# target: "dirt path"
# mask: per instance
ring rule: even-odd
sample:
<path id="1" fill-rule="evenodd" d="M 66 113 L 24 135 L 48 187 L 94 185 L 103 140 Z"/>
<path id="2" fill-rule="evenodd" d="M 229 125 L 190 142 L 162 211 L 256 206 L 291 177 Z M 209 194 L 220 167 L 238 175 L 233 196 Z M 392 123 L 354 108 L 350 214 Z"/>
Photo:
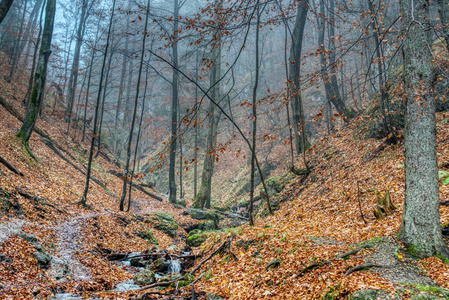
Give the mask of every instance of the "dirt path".
<path id="1" fill-rule="evenodd" d="M 24 220 L 18 219 L 13 219 L 13 220 L 7 223 L 0 223 L 0 245 L 10 236 L 12 235 L 16 235 L 21 232 L 21 229 L 25 222 Z"/>
<path id="2" fill-rule="evenodd" d="M 58 248 L 58 254 L 67 266 L 72 280 L 83 281 L 87 281 L 92 279 L 90 271 L 76 258 L 75 254 L 83 251 L 82 234 L 83 223 L 88 219 L 100 214 L 97 213 L 91 213 L 63 223 L 55 228 L 59 238 Z"/>

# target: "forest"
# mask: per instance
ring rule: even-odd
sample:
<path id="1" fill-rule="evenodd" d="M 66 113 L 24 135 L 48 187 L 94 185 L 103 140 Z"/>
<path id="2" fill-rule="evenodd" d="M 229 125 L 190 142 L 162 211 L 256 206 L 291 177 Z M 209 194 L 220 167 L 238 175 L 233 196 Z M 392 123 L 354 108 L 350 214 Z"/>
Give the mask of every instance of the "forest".
<path id="1" fill-rule="evenodd" d="M 182 299 L 195 300 L 248 299 L 350 299 L 449 299 L 449 56 L 449 0 L 0 0 L 0 299 Z"/>

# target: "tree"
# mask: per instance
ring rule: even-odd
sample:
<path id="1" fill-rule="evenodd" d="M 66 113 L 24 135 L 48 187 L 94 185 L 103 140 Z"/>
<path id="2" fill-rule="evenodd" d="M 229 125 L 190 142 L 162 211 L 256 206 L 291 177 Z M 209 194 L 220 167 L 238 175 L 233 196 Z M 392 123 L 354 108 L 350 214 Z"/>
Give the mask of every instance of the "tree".
<path id="1" fill-rule="evenodd" d="M 81 48 L 85 31 L 86 26 L 85 25 L 89 14 L 88 7 L 88 0 L 82 0 L 82 8 L 80 18 L 78 22 L 77 34 L 75 47 L 75 51 L 72 64 L 70 75 L 68 90 L 68 103 L 67 108 L 65 114 L 65 121 L 69 123 L 72 121 L 72 117 L 75 94 L 77 84 L 78 76 L 79 63 L 80 59 Z"/>
<path id="2" fill-rule="evenodd" d="M 177 192 L 175 175 L 176 169 L 176 150 L 177 146 L 178 114 L 178 74 L 177 70 L 178 66 L 178 37 L 179 15 L 179 0 L 174 0 L 174 9 L 173 18 L 174 22 L 173 27 L 173 47 L 172 52 L 173 56 L 172 63 L 173 61 L 172 86 L 172 99 L 171 116 L 172 120 L 171 127 L 171 139 L 169 161 L 169 200 L 172 204 L 177 202 L 176 195 Z"/>
<path id="3" fill-rule="evenodd" d="M 15 0 L 2 0 L 0 3 L 0 25 L 7 14 L 10 8 L 14 1 Z"/>
<path id="4" fill-rule="evenodd" d="M 102 63 L 98 90 L 96 102 L 94 120 L 94 124 L 90 148 L 88 164 L 86 178 L 86 183 L 83 195 L 81 201 L 78 203 L 81 205 L 86 206 L 88 189 L 89 189 L 90 177 L 92 165 L 93 156 L 93 152 L 97 135 L 98 116 L 101 97 L 103 85 L 103 81 L 107 59 L 108 50 L 110 45 L 110 39 L 111 33 L 115 12 L 115 8 L 116 0 L 113 0 L 112 11 L 109 23 L 107 38 L 104 53 L 103 61 Z"/>
<path id="5" fill-rule="evenodd" d="M 292 36 L 292 45 L 290 53 L 290 82 L 292 83 L 293 91 L 293 98 L 291 101 L 293 123 L 293 127 L 295 132 L 295 142 L 298 156 L 309 144 L 305 135 L 304 128 L 304 116 L 301 94 L 301 84 L 300 80 L 301 70 L 301 57 L 304 32 L 308 10 L 308 0 L 303 0 L 297 8 L 297 12 L 294 30 Z"/>
<path id="6" fill-rule="evenodd" d="M 51 46 L 56 8 L 56 0 L 47 0 L 45 22 L 39 56 L 38 65 L 36 70 L 34 86 L 27 106 L 26 117 L 17 135 L 22 141 L 26 148 L 28 149 L 28 142 L 32 132 L 43 100 L 46 83 L 48 61 L 51 54 Z"/>
<path id="7" fill-rule="evenodd" d="M 443 240 L 440 225 L 439 202 L 439 191 L 437 157 L 436 146 L 436 124 L 435 109 L 436 101 L 432 94 L 433 70 L 432 63 L 431 36 L 427 26 L 430 17 L 429 12 L 430 5 L 429 0 L 400 0 L 402 15 L 402 31 L 407 34 L 403 47 L 404 70 L 403 74 L 405 86 L 406 102 L 405 151 L 405 200 L 401 226 L 399 236 L 403 243 L 419 257 L 426 257 L 438 254 L 449 257 L 449 252 Z"/>
<path id="8" fill-rule="evenodd" d="M 136 92 L 134 104 L 133 115 L 131 123 L 130 134 L 128 140 L 126 159 L 125 172 L 125 176 L 123 186 L 123 190 L 122 195 L 120 201 L 120 211 L 124 211 L 124 203 L 126 195 L 128 178 L 129 167 L 131 154 L 131 148 L 133 137 L 136 117 L 137 113 L 138 103 L 142 73 L 143 66 L 145 54 L 145 47 L 146 39 L 148 35 L 148 20 L 150 0 L 148 0 L 146 9 L 145 28 L 143 34 L 144 34 L 143 38 L 139 68 Z M 137 148 L 137 142 L 136 145 Z"/>
<path id="9" fill-rule="evenodd" d="M 195 200 L 194 207 L 203 208 L 210 208 L 212 182 L 215 160 L 217 159 L 215 151 L 217 140 L 217 129 L 221 114 L 220 110 L 216 108 L 216 103 L 219 103 L 221 99 L 220 89 L 221 67 L 221 42 L 222 44 L 220 29 L 219 25 L 214 33 L 214 39 L 212 43 L 212 65 L 210 73 L 210 85 L 211 97 L 215 102 L 210 101 L 208 112 L 209 116 L 206 153 L 204 161 L 200 188 Z M 215 6 L 218 20 L 218 14 L 220 11 L 219 6 L 222 4 L 217 0 L 215 0 Z"/>

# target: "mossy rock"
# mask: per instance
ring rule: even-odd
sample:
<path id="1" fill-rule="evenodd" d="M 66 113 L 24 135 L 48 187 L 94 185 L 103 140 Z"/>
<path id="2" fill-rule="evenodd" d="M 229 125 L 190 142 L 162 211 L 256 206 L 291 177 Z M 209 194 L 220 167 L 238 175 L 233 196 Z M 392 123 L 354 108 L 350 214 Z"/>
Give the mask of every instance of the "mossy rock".
<path id="1" fill-rule="evenodd" d="M 188 206 L 187 205 L 187 203 L 185 199 L 182 198 L 177 201 L 177 205 L 184 207 Z"/>
<path id="2" fill-rule="evenodd" d="M 156 279 L 155 278 L 155 273 L 151 270 L 147 268 L 138 273 L 133 277 L 133 280 L 135 284 L 144 285 L 148 285 L 154 283 Z"/>
<path id="3" fill-rule="evenodd" d="M 154 229 L 155 228 L 163 232 L 169 236 L 173 238 L 176 237 L 177 230 L 179 226 L 178 225 L 175 221 L 173 215 L 168 213 L 162 212 L 158 212 L 154 215 L 153 220 L 155 223 Z"/>
<path id="4" fill-rule="evenodd" d="M 192 231 L 191 231 L 187 237 L 186 241 L 187 245 L 191 246 L 192 247 L 197 247 L 199 246 L 206 241 L 207 237 L 207 235 L 201 232 L 201 231 L 197 229 Z"/>
<path id="5" fill-rule="evenodd" d="M 265 183 L 268 190 L 268 194 L 270 197 L 276 195 L 281 192 L 284 188 L 284 186 L 281 180 L 283 179 L 280 177 L 272 177 L 267 180 L 266 181 Z M 260 190 L 261 193 L 265 193 L 264 189 L 262 186 Z"/>
<path id="6" fill-rule="evenodd" d="M 208 221 L 200 223 L 197 228 L 203 231 L 209 231 L 216 230 L 215 222 L 211 220 L 208 220 Z"/>
<path id="7" fill-rule="evenodd" d="M 195 278 L 194 276 L 188 273 L 185 273 L 181 280 L 176 283 L 172 283 L 170 286 L 174 288 L 175 288 L 177 284 L 178 287 L 183 287 L 187 286 L 193 282 Z M 177 274 L 170 279 L 173 280 L 180 278 L 178 274 Z"/>
<path id="8" fill-rule="evenodd" d="M 206 296 L 206 300 L 223 300 L 223 298 L 217 295 L 212 293 L 208 293 Z"/>
<path id="9" fill-rule="evenodd" d="M 188 212 L 193 219 L 200 220 L 210 220 L 214 221 L 217 228 L 218 228 L 219 221 L 220 219 L 218 215 L 216 213 L 209 211 L 197 209 L 190 209 Z"/>
<path id="10" fill-rule="evenodd" d="M 449 299 L 449 290 L 440 287 L 418 284 L 416 285 L 412 285 L 417 291 L 416 293 L 412 294 L 411 299 L 414 300 L 436 299 L 435 300 Z"/>
<path id="11" fill-rule="evenodd" d="M 143 239 L 148 241 L 151 245 L 152 244 L 158 245 L 158 240 L 154 237 L 153 233 L 149 230 L 145 231 L 139 231 L 135 233 L 137 236 Z"/>
<path id="12" fill-rule="evenodd" d="M 385 300 L 390 299 L 387 293 L 382 290 L 377 290 L 370 289 L 366 290 L 360 290 L 351 295 L 349 299 L 352 300 Z"/>

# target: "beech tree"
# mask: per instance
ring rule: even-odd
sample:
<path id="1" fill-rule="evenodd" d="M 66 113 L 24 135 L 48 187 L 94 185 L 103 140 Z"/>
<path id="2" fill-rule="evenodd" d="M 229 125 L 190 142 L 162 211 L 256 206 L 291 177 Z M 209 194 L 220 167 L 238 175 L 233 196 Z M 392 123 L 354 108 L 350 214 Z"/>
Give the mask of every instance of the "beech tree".
<path id="1" fill-rule="evenodd" d="M 25 119 L 17 135 L 22 141 L 27 149 L 29 150 L 28 146 L 28 142 L 32 132 L 43 100 L 46 83 L 48 61 L 51 54 L 51 46 L 56 8 L 56 0 L 47 0 L 45 22 L 43 31 L 38 63 L 35 76 L 35 81 L 33 89 L 31 93 L 30 99 L 28 102 Z"/>
<path id="2" fill-rule="evenodd" d="M 406 99 L 405 152 L 405 200 L 399 239 L 415 254 L 421 257 L 428 257 L 437 254 L 449 257 L 449 251 L 443 240 L 440 223 L 439 202 L 439 188 L 436 143 L 436 124 L 435 109 L 436 103 L 435 98 L 432 94 L 434 77 L 432 62 L 431 36 L 427 23 L 430 18 L 429 11 L 430 4 L 428 0 L 401 0 L 400 4 L 402 13 L 402 29 L 406 36 L 403 47 L 404 71 L 403 71 Z"/>

